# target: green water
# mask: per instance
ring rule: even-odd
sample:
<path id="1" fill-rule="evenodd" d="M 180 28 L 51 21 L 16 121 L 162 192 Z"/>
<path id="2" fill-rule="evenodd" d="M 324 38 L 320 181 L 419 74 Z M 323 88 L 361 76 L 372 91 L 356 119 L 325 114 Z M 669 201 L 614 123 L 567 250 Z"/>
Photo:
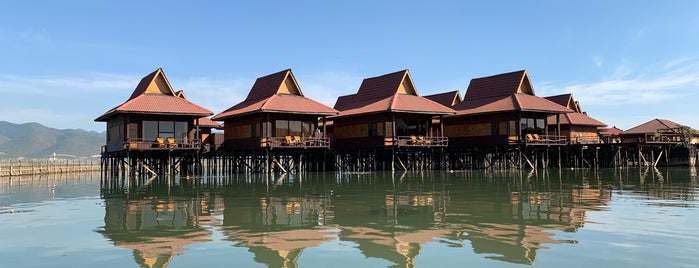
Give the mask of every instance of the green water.
<path id="1" fill-rule="evenodd" d="M 336 174 L 324 173 L 171 180 L 157 178 L 146 185 L 128 184 L 102 184 L 98 173 L 42 177 L 0 178 L 0 267 L 526 267 L 699 267 L 699 207 L 697 172 L 692 168 L 612 170 L 540 170 L 536 172 L 457 172 Z"/>

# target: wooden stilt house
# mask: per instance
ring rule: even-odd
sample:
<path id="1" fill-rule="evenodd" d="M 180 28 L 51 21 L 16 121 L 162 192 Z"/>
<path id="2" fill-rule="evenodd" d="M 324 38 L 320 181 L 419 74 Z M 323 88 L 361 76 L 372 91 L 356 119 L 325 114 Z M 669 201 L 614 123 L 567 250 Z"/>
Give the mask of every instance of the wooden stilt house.
<path id="1" fill-rule="evenodd" d="M 574 99 L 571 93 L 546 97 L 544 98 L 572 110 L 572 112 L 561 114 L 560 119 L 560 127 L 561 135 L 565 137 L 571 144 L 596 144 L 601 142 L 599 131 L 599 128 L 605 128 L 607 125 L 587 115 L 581 108 L 579 102 L 574 100 Z M 558 127 L 555 120 L 555 115 L 550 115 L 547 121 L 549 130 L 550 133 L 554 133 Z"/>
<path id="2" fill-rule="evenodd" d="M 446 147 L 448 139 L 442 134 L 441 123 L 434 132 L 430 130 L 432 118 L 453 114 L 453 110 L 429 99 L 419 96 L 408 69 L 380 76 L 364 79 L 357 93 L 339 97 L 336 102 L 335 107 L 341 114 L 331 117 L 333 124 L 333 146 L 338 149 L 386 148 L 399 147 Z"/>
<path id="3" fill-rule="evenodd" d="M 678 144 L 683 142 L 688 143 L 695 144 L 699 141 L 699 137 L 696 130 L 667 119 L 654 119 L 624 131 L 619 135 L 622 143 L 649 144 Z"/>
<path id="4" fill-rule="evenodd" d="M 323 122 L 326 116 L 339 114 L 336 110 L 304 96 L 291 70 L 287 69 L 257 79 L 245 100 L 216 115 L 212 119 L 216 121 L 224 121 L 224 149 L 228 151 L 270 148 L 329 148 L 330 142 L 325 136 L 324 131 L 318 127 L 319 118 Z"/>
<path id="5" fill-rule="evenodd" d="M 176 95 L 161 67 L 147 76 L 143 77 L 127 101 L 97 117 L 95 121 L 107 123 L 107 143 L 102 153 L 109 153 L 129 151 L 158 151 L 162 150 L 177 151 L 197 151 L 201 149 L 201 138 L 199 124 L 199 119 L 213 114 L 211 111 Z"/>
<path id="6" fill-rule="evenodd" d="M 449 137 L 451 147 L 468 147 L 518 145 L 562 145 L 566 144 L 566 139 L 559 135 L 560 129 L 550 132 L 548 126 L 549 115 L 554 115 L 554 124 L 559 125 L 559 115 L 573 111 L 572 110 L 535 95 L 533 88 L 526 70 L 519 71 L 472 79 L 461 103 L 452 106 L 457 114 L 443 118 L 444 123 L 445 135 Z"/>

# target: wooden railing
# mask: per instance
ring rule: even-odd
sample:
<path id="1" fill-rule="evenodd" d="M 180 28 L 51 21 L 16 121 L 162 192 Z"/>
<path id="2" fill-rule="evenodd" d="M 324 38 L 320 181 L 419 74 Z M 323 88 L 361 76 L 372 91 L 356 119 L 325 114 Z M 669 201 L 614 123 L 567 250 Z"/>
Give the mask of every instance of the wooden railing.
<path id="1" fill-rule="evenodd" d="M 313 137 L 291 136 L 286 136 L 284 137 L 271 137 L 262 139 L 262 145 L 267 146 L 273 148 L 292 148 L 296 147 L 309 148 L 329 148 L 330 144 L 330 138 L 324 137 Z"/>
<path id="2" fill-rule="evenodd" d="M 659 133 L 650 134 L 646 134 L 645 136 L 645 140 L 643 142 L 647 143 L 660 144 L 678 144 L 682 142 L 682 137 L 680 134 L 676 133 L 659 132 Z"/>
<path id="3" fill-rule="evenodd" d="M 448 138 L 441 136 L 431 136 L 427 137 L 423 136 L 397 136 L 396 141 L 395 139 L 395 144 L 400 147 L 406 146 L 421 147 L 444 147 L 448 146 Z"/>
<path id="4" fill-rule="evenodd" d="M 117 141 L 109 142 L 106 147 L 102 149 L 103 152 L 108 151 L 135 150 L 160 150 L 183 149 L 201 149 L 201 141 L 197 139 L 186 141 L 176 140 L 172 138 L 158 138 L 155 140 L 146 140 L 139 138 L 134 139 L 129 139 L 125 141 Z"/>
<path id="5" fill-rule="evenodd" d="M 565 136 L 547 135 L 530 134 L 526 134 L 523 140 L 525 145 L 529 146 L 546 145 L 567 145 L 567 140 Z"/>

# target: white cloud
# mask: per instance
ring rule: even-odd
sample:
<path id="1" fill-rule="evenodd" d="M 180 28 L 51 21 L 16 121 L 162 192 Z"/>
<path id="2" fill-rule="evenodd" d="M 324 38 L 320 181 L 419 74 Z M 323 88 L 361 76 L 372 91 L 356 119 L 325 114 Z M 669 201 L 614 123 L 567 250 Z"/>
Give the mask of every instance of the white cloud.
<path id="1" fill-rule="evenodd" d="M 614 105 L 659 103 L 682 98 L 696 94 L 696 88 L 699 81 L 699 69 L 694 59 L 671 60 L 658 70 L 643 72 L 634 71 L 625 63 L 616 67 L 613 73 L 599 81 L 586 83 L 578 83 L 566 85 L 557 85 L 550 83 L 544 83 L 541 87 L 542 91 L 548 95 L 567 93 L 573 93 L 575 98 L 586 106 L 591 105 Z"/>

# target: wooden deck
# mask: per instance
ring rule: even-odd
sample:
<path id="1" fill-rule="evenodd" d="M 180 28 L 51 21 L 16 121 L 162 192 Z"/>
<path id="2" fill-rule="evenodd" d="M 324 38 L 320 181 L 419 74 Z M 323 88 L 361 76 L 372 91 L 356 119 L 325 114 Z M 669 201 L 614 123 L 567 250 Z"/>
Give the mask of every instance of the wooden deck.
<path id="1" fill-rule="evenodd" d="M 567 144 L 568 142 L 565 136 L 548 135 L 526 134 L 523 140 L 525 146 L 562 146 Z"/>
<path id="2" fill-rule="evenodd" d="M 441 136 L 428 136 L 430 137 L 422 136 L 399 136 L 394 140 L 396 145 L 399 147 L 448 147 L 448 138 Z"/>
<path id="3" fill-rule="evenodd" d="M 324 137 L 313 137 L 291 136 L 285 136 L 283 137 L 271 137 L 266 139 L 266 146 L 273 148 L 330 148 L 330 138 Z M 265 141 L 263 138 L 263 145 Z"/>
<path id="4" fill-rule="evenodd" d="M 159 138 L 155 140 L 131 139 L 121 142 L 113 142 L 102 147 L 102 153 L 120 151 L 131 151 L 135 150 L 140 151 L 175 150 L 199 150 L 202 148 L 202 144 L 200 140 L 184 141 L 179 141 L 172 139 Z"/>

